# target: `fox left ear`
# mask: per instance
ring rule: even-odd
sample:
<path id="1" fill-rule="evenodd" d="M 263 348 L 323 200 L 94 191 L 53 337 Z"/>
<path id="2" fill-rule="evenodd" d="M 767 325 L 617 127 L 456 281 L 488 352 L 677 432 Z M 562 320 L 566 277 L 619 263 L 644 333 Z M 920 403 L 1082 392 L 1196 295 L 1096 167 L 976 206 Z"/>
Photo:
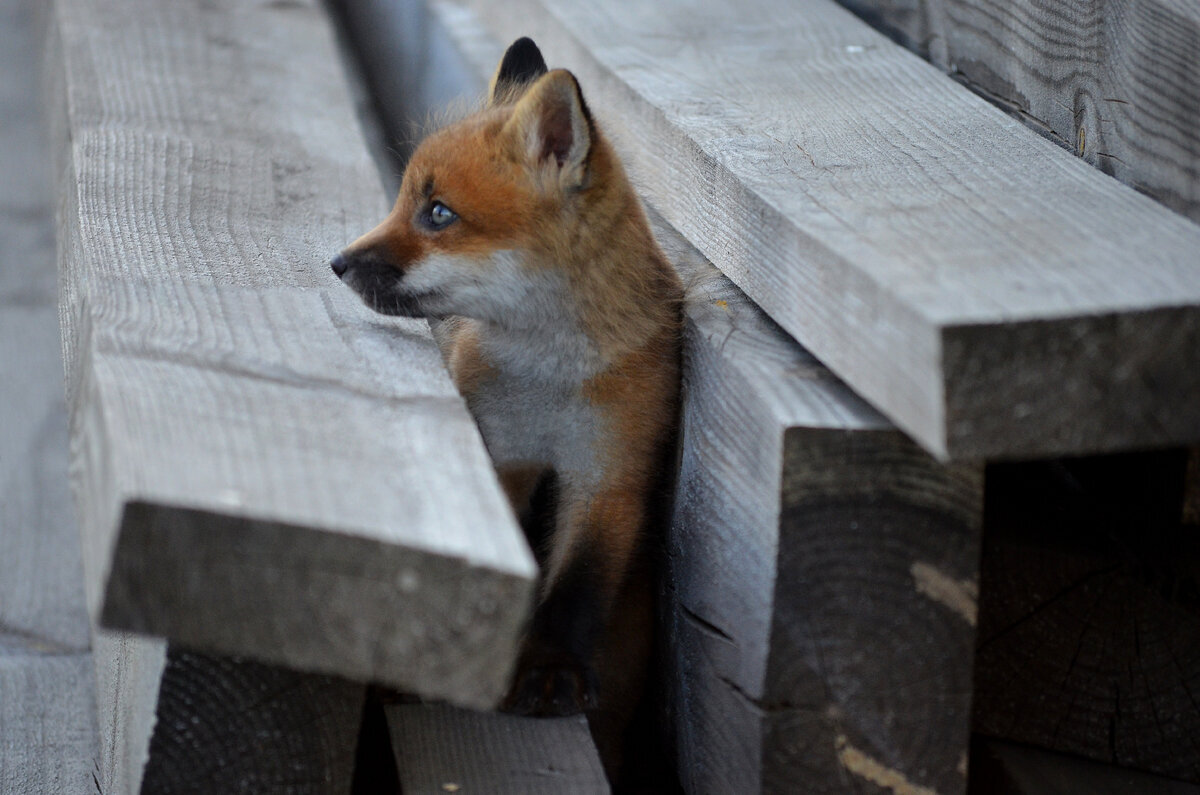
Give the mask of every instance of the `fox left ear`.
<path id="1" fill-rule="evenodd" d="M 534 83 L 519 100 L 504 130 L 515 136 L 518 145 L 525 147 L 527 157 L 536 167 L 548 163 L 557 166 L 560 186 L 573 188 L 584 185 L 588 157 L 592 143 L 592 119 L 575 78 L 569 71 L 559 69 L 549 72 Z"/>
<path id="2" fill-rule="evenodd" d="M 509 46 L 490 81 L 488 106 L 516 101 L 529 86 L 548 71 L 543 57 L 537 45 L 528 37 L 522 37 Z"/>

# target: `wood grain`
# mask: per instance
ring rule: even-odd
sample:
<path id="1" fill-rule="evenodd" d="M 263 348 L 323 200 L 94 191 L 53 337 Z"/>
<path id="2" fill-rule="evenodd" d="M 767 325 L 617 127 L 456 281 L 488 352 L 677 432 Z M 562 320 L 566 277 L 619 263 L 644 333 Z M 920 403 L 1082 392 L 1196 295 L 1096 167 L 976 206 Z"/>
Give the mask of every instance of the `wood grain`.
<path id="1" fill-rule="evenodd" d="M 853 388 L 934 454 L 956 458 L 1018 457 L 1187 443 L 1200 436 L 1200 369 L 1200 269 L 1196 268 L 1200 229 L 1063 152 L 828 1 L 676 2 L 617 7 L 578 0 L 522 0 L 511 6 L 469 1 L 499 39 L 531 34 L 551 63 L 573 69 L 602 122 L 617 135 L 635 178 L 661 213 L 772 317 Z"/>
<path id="2" fill-rule="evenodd" d="M 89 653 L 46 654 L 42 653 L 24 654 L 17 651 L 0 635 L 0 791 L 14 795 L 33 795 L 37 793 L 78 793 L 95 792 L 93 777 L 96 750 L 95 705 L 92 687 L 92 659 Z"/>
<path id="3" fill-rule="evenodd" d="M 669 554 L 675 602 L 674 655 L 681 774 L 689 791 L 792 791 L 798 780 L 811 792 L 842 792 L 886 778 L 917 791 L 964 792 L 974 635 L 982 483 L 978 467 L 940 465 L 882 419 L 760 313 L 730 284 L 720 277 L 694 288 L 687 312 L 683 455 Z M 671 240 L 669 230 L 657 228 L 659 240 Z"/>
<path id="4" fill-rule="evenodd" d="M 973 749 L 971 768 L 972 793 L 980 795 L 1073 795 L 1086 792 L 1090 795 L 1143 795 L 1150 792 L 1159 795 L 1200 795 L 1200 786 L 1138 771 L 1101 764 L 1069 755 L 1053 753 L 1030 747 L 988 739 Z"/>
<path id="5" fill-rule="evenodd" d="M 186 646 L 393 685 L 466 704 L 491 705 L 503 691 L 531 594 L 535 566 L 498 485 L 479 436 L 446 374 L 425 323 L 375 317 L 330 274 L 326 259 L 383 217 L 388 204 L 364 143 L 325 9 L 316 2 L 166 4 L 140 0 L 63 0 L 55 5 L 54 62 L 61 66 L 53 99 L 61 197 L 62 320 L 77 502 L 83 527 L 89 606 L 104 625 L 167 637 Z"/>
<path id="6" fill-rule="evenodd" d="M 558 793 L 601 794 L 610 791 L 584 716 L 557 718 L 533 718 L 497 713 L 481 713 L 434 704 L 397 704 L 385 708 L 401 784 L 404 793 L 485 792 L 500 795 L 551 795 Z"/>
<path id="7" fill-rule="evenodd" d="M 0 792 L 18 794 L 95 792 L 93 775 L 99 750 L 95 694 L 87 616 L 83 594 L 78 531 L 71 507 L 67 473 L 67 423 L 56 306 L 53 197 L 47 136 L 39 98 L 41 43 L 48 8 L 36 0 L 0 0 L 0 182 L 0 493 Z"/>
<path id="8" fill-rule="evenodd" d="M 95 647 L 102 742 L 95 789 L 105 793 L 304 793 L 314 795 L 347 795 L 350 790 L 365 687 L 335 678 L 297 672 L 243 660 L 200 654 L 128 633 L 98 632 Z"/>
<path id="9" fill-rule="evenodd" d="M 1200 783 L 1200 713 L 1194 696 L 1200 689 L 1200 548 L 1194 526 L 1179 524 L 1186 454 L 1185 450 L 989 467 L 973 726 L 981 733 Z"/>
<path id="10" fill-rule="evenodd" d="M 979 0 L 928 0 L 916 4 L 902 0 L 838 0 L 847 7 L 1049 139 L 1098 168 L 1195 221 L 1200 221 L 1200 72 L 1200 7 L 1186 0 L 1131 1 L 1058 0 L 1054 2 Z"/>

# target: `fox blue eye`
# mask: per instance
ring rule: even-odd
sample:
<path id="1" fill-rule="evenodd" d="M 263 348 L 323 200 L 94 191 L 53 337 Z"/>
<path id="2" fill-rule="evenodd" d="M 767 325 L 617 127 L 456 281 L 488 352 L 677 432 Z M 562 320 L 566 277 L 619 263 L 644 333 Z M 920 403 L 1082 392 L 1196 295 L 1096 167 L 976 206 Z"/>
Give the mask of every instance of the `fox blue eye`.
<path id="1" fill-rule="evenodd" d="M 429 220 L 432 227 L 438 229 L 445 227 L 456 219 L 457 215 L 449 208 L 441 202 L 435 202 L 432 206 L 429 212 Z"/>

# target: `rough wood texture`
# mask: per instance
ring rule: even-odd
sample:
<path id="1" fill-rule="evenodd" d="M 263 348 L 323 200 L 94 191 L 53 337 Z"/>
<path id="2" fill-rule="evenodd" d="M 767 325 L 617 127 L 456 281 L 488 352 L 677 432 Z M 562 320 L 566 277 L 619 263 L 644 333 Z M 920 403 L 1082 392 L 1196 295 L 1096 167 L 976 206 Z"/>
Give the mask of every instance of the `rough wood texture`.
<path id="1" fill-rule="evenodd" d="M 1182 451 L 989 467 L 973 726 L 979 732 L 1200 783 L 1200 713 L 1195 696 L 1200 690 L 1200 542 L 1194 526 L 1179 524 L 1186 452 Z"/>
<path id="2" fill-rule="evenodd" d="M 1189 443 L 1200 435 L 1200 269 L 1195 268 L 1200 228 L 1074 159 L 828 1 L 664 2 L 614 6 L 582 0 L 525 0 L 504 4 L 470 1 L 500 39 L 531 34 L 552 64 L 574 69 L 603 123 L 617 134 L 634 175 L 653 205 L 772 317 L 858 392 L 936 455 L 969 458 L 1015 457 Z"/>
<path id="3" fill-rule="evenodd" d="M 83 527 L 89 606 L 105 625 L 168 637 L 186 646 L 389 684 L 471 705 L 491 705 L 503 692 L 536 571 L 473 424 L 449 380 L 424 323 L 375 317 L 327 271 L 327 258 L 382 217 L 388 205 L 360 134 L 325 10 L 313 1 L 160 3 L 150 0 L 63 0 L 56 2 L 61 208 L 62 318 L 78 503 Z"/>
<path id="4" fill-rule="evenodd" d="M 546 719 L 467 711 L 437 704 L 405 704 L 388 706 L 386 712 L 403 793 L 436 793 L 440 792 L 491 793 L 498 795 L 555 795 L 559 793 L 597 794 L 610 792 L 584 716 Z"/>
<path id="5" fill-rule="evenodd" d="M 38 88 L 45 5 L 37 0 L 0 0 L 0 161 L 0 571 L 0 792 L 15 795 L 94 792 L 93 773 L 98 750 L 93 671 L 83 593 L 78 534 L 67 486 L 67 420 L 64 402 L 55 286 L 54 225 L 49 152 Z"/>
<path id="6" fill-rule="evenodd" d="M 676 710 L 681 775 L 689 791 L 791 792 L 801 780 L 809 792 L 843 792 L 893 782 L 911 792 L 963 792 L 969 724 L 982 485 L 978 467 L 940 465 L 877 415 L 760 313 L 727 281 L 719 277 L 694 289 L 687 313 L 683 455 L 670 548 L 675 607 Z M 678 238 L 670 247 L 675 260 L 686 264 Z M 671 232 L 659 226 L 659 239 L 671 242 Z"/>
<path id="7" fill-rule="evenodd" d="M 113 794 L 154 793 L 209 793 L 349 795 L 364 693 L 364 686 L 335 678 L 296 672 L 241 660 L 201 655 L 128 633 L 99 632 L 96 637 L 98 696 L 103 742 L 97 780 L 100 791 Z"/>
<path id="8" fill-rule="evenodd" d="M 979 743 L 972 748 L 971 771 L 971 795 L 1128 795 L 1200 795 L 1200 786 L 1136 771 L 1101 764 L 1066 755 L 1047 752 L 1039 749 L 991 740 Z"/>
<path id="9" fill-rule="evenodd" d="M 839 0 L 842 4 L 1069 151 L 1195 221 L 1200 221 L 1200 45 L 1200 6 L 1187 0 L 902 0 Z"/>
<path id="10" fill-rule="evenodd" d="M 0 636 L 0 791 L 8 795 L 40 795 L 44 793 L 95 793 L 94 777 L 96 738 L 91 655 L 87 653 L 46 654 L 42 648 L 30 653 L 12 646 L 9 638 Z"/>

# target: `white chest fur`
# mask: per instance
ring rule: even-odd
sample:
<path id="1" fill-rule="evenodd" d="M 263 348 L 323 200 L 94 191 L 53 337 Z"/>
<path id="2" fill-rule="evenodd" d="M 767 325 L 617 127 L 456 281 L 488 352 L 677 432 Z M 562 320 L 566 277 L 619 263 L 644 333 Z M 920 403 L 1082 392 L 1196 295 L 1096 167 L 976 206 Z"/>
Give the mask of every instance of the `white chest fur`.
<path id="1" fill-rule="evenodd" d="M 582 393 L 583 382 L 603 367 L 602 357 L 583 333 L 565 329 L 550 334 L 544 329 L 518 331 L 483 327 L 479 328 L 480 350 L 493 371 L 468 398 L 468 403 L 496 465 L 535 464 L 553 468 L 562 480 L 585 486 L 600 476 L 600 446 L 606 430 L 604 412 Z"/>

